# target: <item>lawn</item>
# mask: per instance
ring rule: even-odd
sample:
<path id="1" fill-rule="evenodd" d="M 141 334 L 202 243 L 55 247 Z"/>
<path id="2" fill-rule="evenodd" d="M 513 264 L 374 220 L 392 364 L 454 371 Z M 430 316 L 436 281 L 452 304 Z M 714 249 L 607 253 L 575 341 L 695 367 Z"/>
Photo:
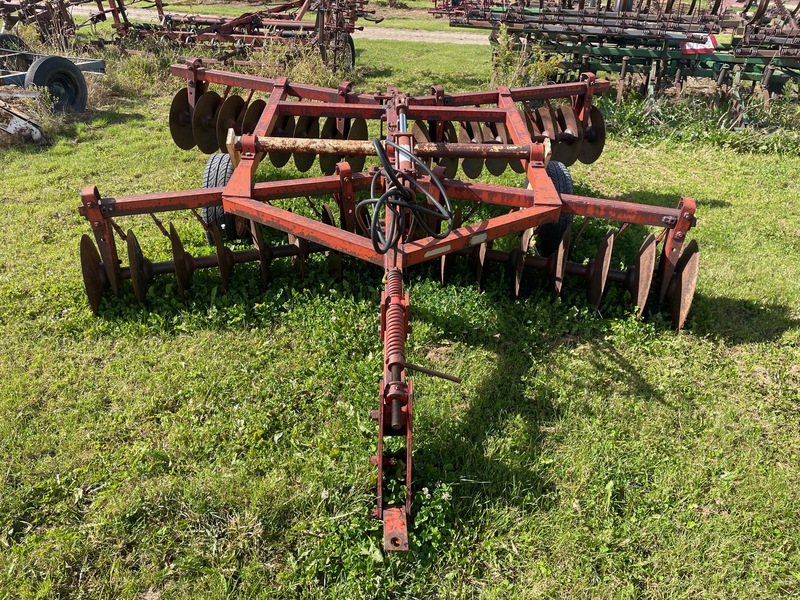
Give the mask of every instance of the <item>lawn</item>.
<path id="1" fill-rule="evenodd" d="M 637 320 L 622 291 L 612 287 L 597 314 L 587 304 L 582 282 L 568 278 L 562 299 L 553 305 L 538 274 L 526 274 L 522 300 L 509 299 L 510 275 L 492 267 L 483 291 L 477 288 L 468 265 L 457 265 L 446 288 L 438 285 L 436 267 L 414 268 L 407 276 L 414 329 L 408 342 L 408 361 L 459 375 L 462 385 L 415 375 L 415 511 L 411 553 L 383 554 L 380 524 L 368 518 L 374 503 L 376 427 L 367 414 L 377 406 L 382 350 L 377 334 L 381 274 L 348 261 L 341 283 L 330 279 L 322 257 L 313 258 L 303 281 L 290 265 L 276 260 L 269 289 L 260 292 L 256 266 L 237 265 L 230 291 L 223 294 L 216 271 L 197 272 L 187 306 L 180 302 L 172 276 L 156 278 L 145 307 L 135 304 L 131 287 L 103 300 L 100 318 L 90 313 L 83 288 L 77 244 L 89 225 L 76 213 L 82 186 L 97 185 L 103 197 L 199 187 L 206 156 L 174 147 L 167 124 L 168 103 L 181 82 L 164 76 L 166 59 L 110 59 L 107 79 L 93 83 L 89 113 L 61 127 L 53 145 L 4 147 L 0 193 L 5 215 L 0 227 L 0 598 L 791 598 L 800 595 L 800 163 L 798 153 L 742 152 L 712 141 L 639 138 L 613 133 L 598 163 L 572 168 L 577 193 L 674 206 L 682 195 L 696 198 L 702 273 L 686 329 L 676 334 L 662 312 Z M 361 91 L 394 85 L 415 93 L 441 82 L 447 91 L 480 89 L 490 80 L 489 48 L 357 40 L 358 70 L 349 77 Z M 128 218 L 149 259 L 167 260 L 170 246 L 149 218 Z M 202 230 L 191 216 L 171 214 L 189 253 L 209 253 Z M 606 224 L 591 224 L 583 237 L 588 241 L 600 237 Z M 628 231 L 621 247 L 636 246 L 642 231 Z M 280 177 L 266 164 L 261 177 Z"/>

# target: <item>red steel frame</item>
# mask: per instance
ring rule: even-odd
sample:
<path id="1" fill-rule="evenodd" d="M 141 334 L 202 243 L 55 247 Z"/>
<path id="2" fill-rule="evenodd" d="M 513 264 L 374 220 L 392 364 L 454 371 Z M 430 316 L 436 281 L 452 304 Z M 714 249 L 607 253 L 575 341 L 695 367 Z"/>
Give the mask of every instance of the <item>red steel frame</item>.
<path id="1" fill-rule="evenodd" d="M 384 372 L 379 391 L 379 409 L 371 414 L 379 425 L 378 454 L 372 459 L 378 470 L 377 506 L 373 515 L 384 522 L 384 545 L 387 550 L 408 550 L 408 523 L 411 516 L 413 384 L 406 376 L 405 343 L 408 331 L 409 299 L 403 288 L 403 272 L 410 266 L 455 253 L 485 252 L 492 240 L 511 233 L 523 233 L 545 223 L 558 221 L 561 212 L 664 228 L 665 243 L 660 269 L 662 299 L 676 266 L 688 230 L 694 225 L 695 201 L 684 197 L 674 209 L 558 193 L 545 171 L 548 142 L 529 133 L 519 102 L 567 98 L 585 124 L 594 94 L 606 91 L 610 84 L 586 73 L 579 82 L 517 89 L 503 87 L 487 92 L 446 94 L 437 86 L 426 96 L 409 96 L 391 88 L 384 94 L 356 94 L 346 83 L 335 90 L 208 69 L 199 60 L 171 66 L 173 74 L 186 79 L 192 107 L 209 84 L 245 88 L 270 94 L 267 104 L 252 135 L 229 136 L 229 148 L 236 167 L 226 187 L 103 199 L 95 187 L 84 188 L 80 212 L 90 222 L 103 264 L 99 266 L 104 282 L 117 292 L 121 279 L 134 278 L 131 268 L 121 268 L 115 242 L 116 217 L 223 205 L 225 212 L 289 234 L 291 239 L 306 241 L 288 250 L 266 248 L 256 235 L 256 249 L 229 254 L 228 265 L 247 260 L 262 260 L 262 266 L 276 256 L 298 255 L 327 248 L 383 267 L 386 274 L 381 306 L 381 337 L 384 343 Z M 386 139 L 415 145 L 409 135 L 398 130 L 401 116 L 436 123 L 434 143 L 418 145 L 430 155 L 465 156 L 471 149 L 459 144 L 438 143 L 446 120 L 504 123 L 511 143 L 496 148 L 497 152 L 523 158 L 529 190 L 445 178 L 441 170 L 436 171 L 449 198 L 508 207 L 509 213 L 454 228 L 446 237 L 402 240 L 385 254 L 379 254 L 357 228 L 355 216 L 356 194 L 368 190 L 374 172 L 352 172 L 348 161 L 339 162 L 335 175 L 254 184 L 254 174 L 272 139 L 268 137 L 280 115 L 377 119 L 385 121 Z M 269 200 L 333 194 L 340 213 L 340 226 L 324 223 L 270 205 Z M 392 506 L 384 501 L 384 466 L 399 459 L 405 463 L 405 502 Z M 401 436 L 407 440 L 401 457 L 384 453 L 384 436 Z M 150 267 L 152 273 L 179 272 L 177 265 L 158 262 Z M 224 256 L 218 251 L 217 258 L 195 259 L 201 266 L 222 265 Z M 333 142 L 330 152 L 344 154 L 345 142 Z M 419 175 L 418 180 L 429 185 L 431 180 Z"/>

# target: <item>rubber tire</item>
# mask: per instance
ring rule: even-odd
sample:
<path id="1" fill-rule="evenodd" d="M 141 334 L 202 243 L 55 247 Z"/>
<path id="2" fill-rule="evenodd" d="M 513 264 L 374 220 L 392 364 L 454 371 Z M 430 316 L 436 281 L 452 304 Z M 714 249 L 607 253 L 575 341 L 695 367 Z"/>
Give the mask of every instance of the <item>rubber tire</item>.
<path id="1" fill-rule="evenodd" d="M 59 56 L 44 56 L 35 60 L 26 73 L 24 87 L 28 89 L 34 86 L 47 88 L 51 95 L 56 99 L 55 110 L 72 110 L 76 112 L 81 112 L 85 111 L 88 95 L 87 86 L 82 73 L 74 63 L 67 59 Z"/>
<path id="2" fill-rule="evenodd" d="M 547 258 L 555 252 L 562 237 L 567 228 L 573 221 L 574 215 L 562 213 L 557 222 L 541 225 L 536 231 L 536 244 L 540 255 Z M 546 171 L 554 185 L 555 189 L 561 194 L 573 194 L 573 182 L 568 169 L 563 163 L 551 160 L 546 167 Z"/>
<path id="3" fill-rule="evenodd" d="M 348 69 L 353 69 L 355 66 L 355 55 L 356 57 L 354 42 L 352 36 L 348 33 L 346 36 L 346 42 L 345 40 L 346 45 L 349 49 L 350 53 L 350 60 L 347 66 Z"/>
<path id="4" fill-rule="evenodd" d="M 33 54 L 25 54 L 17 56 L 12 59 L 7 58 L 0 61 L 0 68 L 15 71 L 27 71 L 34 61 Z M 30 53 L 30 47 L 19 37 L 12 34 L 0 34 L 0 49 L 26 53 Z"/>
<path id="5" fill-rule="evenodd" d="M 11 34 L 3 33 L 5 34 L 0 34 L 0 49 L 19 51 L 30 52 L 29 46 L 18 36 Z"/>
<path id="6" fill-rule="evenodd" d="M 229 155 L 219 153 L 210 156 L 204 170 L 202 185 L 203 188 L 223 187 L 227 185 L 233 173 L 234 168 Z M 216 224 L 220 231 L 224 242 L 237 240 L 236 229 L 236 220 L 234 215 L 226 214 L 222 206 L 202 207 L 202 220 L 208 225 Z M 214 246 L 214 241 L 210 232 L 206 230 L 206 238 L 209 245 Z"/>

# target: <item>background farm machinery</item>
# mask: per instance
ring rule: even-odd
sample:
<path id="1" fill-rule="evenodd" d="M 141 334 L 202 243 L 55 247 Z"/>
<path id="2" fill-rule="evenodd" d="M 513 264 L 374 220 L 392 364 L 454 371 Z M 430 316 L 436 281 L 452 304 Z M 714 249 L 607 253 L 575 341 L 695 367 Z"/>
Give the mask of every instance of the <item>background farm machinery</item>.
<path id="1" fill-rule="evenodd" d="M 127 4 L 122 0 L 22 0 L 15 2 L 0 1 L 0 14 L 7 29 L 19 24 L 34 25 L 44 42 L 62 48 L 67 46 L 78 28 L 110 20 L 114 33 L 114 42 L 128 46 L 133 42 L 151 39 L 186 46 L 208 46 L 218 51 L 221 57 L 228 58 L 243 55 L 250 49 L 262 48 L 269 44 L 296 42 L 317 47 L 325 63 L 334 66 L 353 67 L 355 54 L 351 35 L 359 18 L 378 20 L 365 7 L 367 0 L 291 0 L 232 17 L 204 16 L 167 12 L 162 0 L 140 7 L 136 17 L 131 16 L 137 4 L 136 0 Z M 316 11 L 316 20 L 306 20 L 309 11 Z M 96 40 L 93 45 L 106 45 L 108 41 Z M 75 17 L 80 15 L 83 20 L 76 22 Z M 156 11 L 141 12 L 152 7 Z"/>
<path id="2" fill-rule="evenodd" d="M 207 164 L 203 188 L 107 199 L 92 185 L 83 190 L 80 212 L 89 222 L 93 236 L 83 235 L 80 244 L 81 265 L 90 308 L 99 313 L 107 290 L 119 293 L 129 280 L 136 298 L 143 303 L 155 277 L 174 277 L 179 295 L 189 297 L 193 271 L 217 267 L 225 289 L 237 264 L 254 261 L 266 286 L 273 261 L 291 259 L 301 272 L 320 260 L 310 257 L 321 254 L 335 274 L 348 256 L 381 268 L 384 286 L 380 304 L 380 334 L 384 347 L 378 409 L 370 414 L 378 424 L 378 450 L 372 461 L 378 471 L 377 506 L 373 515 L 384 522 L 384 545 L 387 550 L 407 550 L 412 486 L 413 385 L 407 374 L 413 370 L 454 378 L 407 363 L 404 349 L 409 332 L 410 298 L 404 287 L 404 272 L 422 263 L 436 261 L 443 280 L 453 259 L 472 260 L 479 284 L 493 262 L 508 267 L 514 296 L 519 294 L 526 271 L 540 271 L 554 300 L 567 279 L 584 282 L 590 304 L 599 307 L 605 289 L 613 282 L 627 290 L 640 315 L 646 306 L 667 302 L 675 328 L 683 327 L 694 294 L 699 257 L 697 244 L 685 239 L 694 222 L 695 202 L 686 197 L 670 208 L 574 195 L 565 163 L 596 161 L 605 143 L 605 124 L 592 99 L 610 86 L 587 72 L 577 82 L 535 87 L 452 94 L 435 85 L 427 96 L 409 96 L 392 87 L 379 94 L 356 94 L 345 81 L 335 90 L 210 69 L 197 60 L 171 67 L 187 84 L 174 98 L 169 115 L 170 132 L 178 147 L 214 153 Z M 149 261 L 131 228 L 125 231 L 119 221 L 130 215 L 150 215 L 169 241 L 171 260 Z M 173 224 L 164 225 L 157 214 L 173 211 L 191 211 L 217 251 L 207 256 L 190 256 Z M 628 226 L 659 229 L 656 235 L 649 233 L 625 270 L 611 268 L 614 243 Z M 596 252 L 585 262 L 570 254 L 572 247 L 592 218 L 622 222 L 606 231 Z M 322 175 L 254 182 L 259 164 L 268 160 L 277 170 L 290 164 L 305 174 L 317 160 Z M 497 175 L 509 169 L 521 174 L 526 186 L 507 186 L 476 181 L 484 171 Z M 254 247 L 232 250 L 225 242 L 238 237 L 249 237 Z M 390 482 L 401 484 L 402 496 L 388 493 Z M 120 260 L 118 241 L 127 249 L 127 266 Z M 576 233 L 572 226 L 575 215 L 584 218 Z"/>
<path id="3" fill-rule="evenodd" d="M 567 74 L 585 71 L 619 73 L 623 85 L 627 75 L 636 73 L 645 76 L 644 89 L 651 94 L 663 83 L 673 83 L 680 88 L 688 77 L 714 79 L 718 88 L 748 81 L 764 90 L 778 90 L 788 81 L 800 76 L 800 29 L 797 24 L 798 6 L 790 10 L 781 0 L 750 0 L 742 6 L 728 0 L 697 1 L 619 0 L 582 0 L 552 1 L 434 0 L 435 7 L 429 12 L 449 18 L 451 26 L 494 29 L 503 24 L 514 34 L 521 49 L 528 43 L 535 42 L 544 50 L 561 56 L 561 69 Z"/>

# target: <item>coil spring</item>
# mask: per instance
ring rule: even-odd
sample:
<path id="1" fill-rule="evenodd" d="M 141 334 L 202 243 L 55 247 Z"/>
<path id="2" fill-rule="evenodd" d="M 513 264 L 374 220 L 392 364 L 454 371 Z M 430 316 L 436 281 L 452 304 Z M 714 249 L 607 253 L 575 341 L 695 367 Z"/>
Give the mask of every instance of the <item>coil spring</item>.
<path id="1" fill-rule="evenodd" d="M 402 303 L 403 295 L 403 280 L 402 273 L 396 268 L 387 272 L 386 285 L 387 293 L 391 300 L 387 308 L 386 321 L 385 348 L 385 355 L 394 376 L 399 377 L 399 371 L 405 367 L 405 355 L 404 350 L 406 334 L 406 319 L 404 307 Z M 399 366 L 396 374 L 394 366 Z"/>

